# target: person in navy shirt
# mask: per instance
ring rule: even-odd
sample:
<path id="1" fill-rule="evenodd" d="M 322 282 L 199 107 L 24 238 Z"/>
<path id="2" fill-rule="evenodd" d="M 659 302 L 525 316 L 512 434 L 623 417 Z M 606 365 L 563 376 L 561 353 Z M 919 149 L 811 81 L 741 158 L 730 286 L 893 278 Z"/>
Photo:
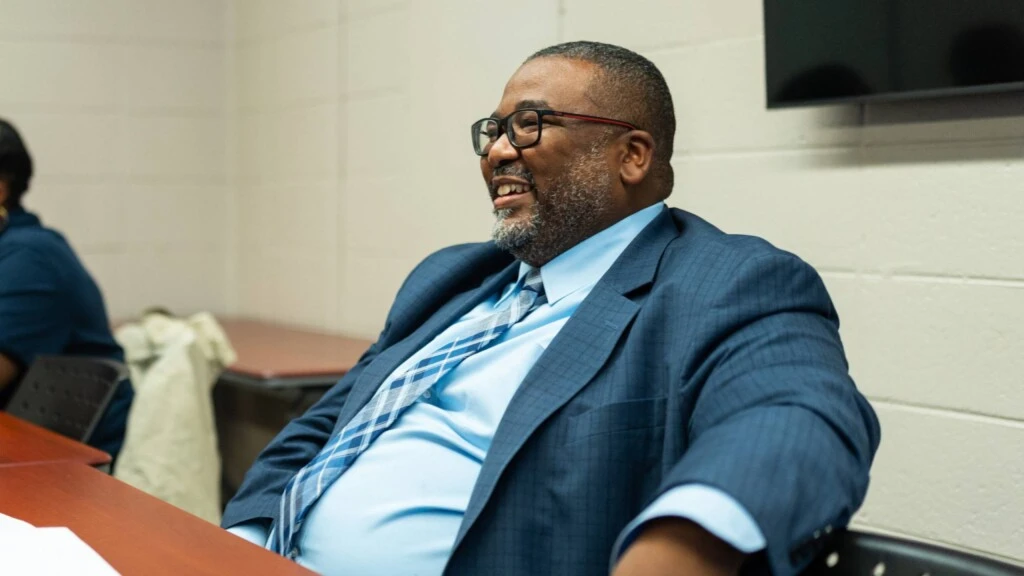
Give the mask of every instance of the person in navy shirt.
<path id="1" fill-rule="evenodd" d="M 32 159 L 17 130 L 7 121 L 0 119 L 0 406 L 6 405 L 24 372 L 39 355 L 56 354 L 90 356 L 123 362 L 123 351 L 113 338 L 100 290 L 63 236 L 56 231 L 43 227 L 39 218 L 22 207 L 22 198 L 28 189 L 33 172 Z M 131 384 L 126 380 L 121 382 L 112 400 L 89 440 L 90 444 L 116 456 L 122 446 L 128 411 L 133 395 Z"/>

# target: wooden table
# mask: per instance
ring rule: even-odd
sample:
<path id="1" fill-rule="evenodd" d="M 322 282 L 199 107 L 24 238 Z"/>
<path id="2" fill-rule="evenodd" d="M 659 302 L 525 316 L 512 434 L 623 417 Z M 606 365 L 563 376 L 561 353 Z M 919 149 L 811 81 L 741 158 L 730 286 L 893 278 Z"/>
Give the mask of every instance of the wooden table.
<path id="1" fill-rule="evenodd" d="M 246 574 L 251 576 L 266 575 L 282 576 L 315 574 L 292 562 L 265 550 L 98 471 L 80 464 L 64 462 L 0 467 L 0 512 L 26 521 L 36 526 L 67 526 L 124 576 L 139 575 L 158 576 Z"/>
<path id="2" fill-rule="evenodd" d="M 325 388 L 331 386 L 355 365 L 372 343 L 368 340 L 287 327 L 272 323 L 246 319 L 218 318 L 238 356 L 237 361 L 222 373 L 221 380 L 229 383 L 265 389 L 316 387 Z"/>
<path id="3" fill-rule="evenodd" d="M 64 461 L 76 462 L 92 466 L 103 466 L 112 462 L 109 454 L 23 420 L 4 412 L 0 412 L 0 465 Z"/>

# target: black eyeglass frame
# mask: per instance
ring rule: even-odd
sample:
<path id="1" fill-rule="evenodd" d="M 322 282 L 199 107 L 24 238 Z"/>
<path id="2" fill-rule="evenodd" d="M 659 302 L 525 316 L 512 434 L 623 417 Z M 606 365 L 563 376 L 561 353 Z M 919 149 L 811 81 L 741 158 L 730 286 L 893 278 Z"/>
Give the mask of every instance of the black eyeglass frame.
<path id="1" fill-rule="evenodd" d="M 554 116 L 619 126 L 632 130 L 641 130 L 636 126 L 627 122 L 610 118 L 545 109 L 524 108 L 514 111 L 505 117 L 498 119 L 492 117 L 480 119 L 471 125 L 471 135 L 474 151 L 477 155 L 483 157 L 488 155 L 491 147 L 500 139 L 503 134 L 509 135 L 509 142 L 516 150 L 520 150 L 535 146 L 540 142 L 543 129 L 543 117 L 548 116 Z M 537 114 L 537 139 L 528 144 L 516 144 L 514 137 L 515 132 L 511 130 L 511 118 L 524 112 L 533 112 Z M 477 137 L 483 124 L 492 121 L 497 122 L 498 131 L 493 141 L 484 149 L 478 150 L 479 141 Z"/>

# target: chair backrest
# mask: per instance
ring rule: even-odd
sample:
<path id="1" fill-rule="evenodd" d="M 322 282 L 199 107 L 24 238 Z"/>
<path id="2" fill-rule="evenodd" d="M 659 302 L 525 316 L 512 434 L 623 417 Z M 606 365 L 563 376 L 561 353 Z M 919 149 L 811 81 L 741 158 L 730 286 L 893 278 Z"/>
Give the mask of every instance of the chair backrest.
<path id="1" fill-rule="evenodd" d="M 804 572 L 802 576 L 1023 576 L 1024 568 L 936 546 L 896 538 L 853 531 L 844 531 L 837 534 L 827 547 Z"/>
<path id="2" fill-rule="evenodd" d="M 65 356 L 39 356 L 34 361 L 18 386 L 6 407 L 8 413 L 56 432 L 83 442 L 88 440 L 112 397 L 118 384 L 125 376 L 124 367 L 116 362 L 96 358 Z"/>

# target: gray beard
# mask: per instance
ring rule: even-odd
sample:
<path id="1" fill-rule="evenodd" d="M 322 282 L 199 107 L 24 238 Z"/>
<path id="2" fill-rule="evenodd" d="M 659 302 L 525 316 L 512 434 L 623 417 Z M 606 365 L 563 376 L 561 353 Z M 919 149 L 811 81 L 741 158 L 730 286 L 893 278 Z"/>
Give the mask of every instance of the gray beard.
<path id="1" fill-rule="evenodd" d="M 514 213 L 512 209 L 500 209 L 493 211 L 496 218 L 492 231 L 492 237 L 497 247 L 503 251 L 512 252 L 522 248 L 532 242 L 537 236 L 542 225 L 543 217 L 535 204 L 531 209 L 531 213 L 529 221 L 521 223 L 506 222 L 505 220 Z"/>
<path id="2" fill-rule="evenodd" d="M 492 236 L 497 247 L 510 253 L 523 262 L 538 267 L 543 265 L 600 230 L 609 206 L 608 200 L 611 192 L 611 176 L 602 162 L 602 145 L 596 142 L 591 150 L 583 154 L 573 162 L 563 177 L 552 183 L 548 191 L 542 192 L 535 189 L 536 201 L 531 207 L 530 217 L 522 222 L 506 222 L 513 210 L 507 209 L 495 210 L 496 221 L 492 230 Z"/>

